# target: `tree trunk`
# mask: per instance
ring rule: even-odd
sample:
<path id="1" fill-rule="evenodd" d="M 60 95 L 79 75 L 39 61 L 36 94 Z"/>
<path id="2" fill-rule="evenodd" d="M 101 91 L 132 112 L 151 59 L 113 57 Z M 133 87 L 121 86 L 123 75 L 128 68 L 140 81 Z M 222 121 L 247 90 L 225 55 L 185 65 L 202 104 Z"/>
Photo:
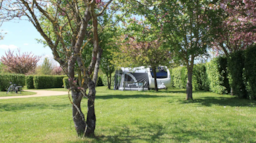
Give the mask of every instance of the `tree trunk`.
<path id="1" fill-rule="evenodd" d="M 88 106 L 87 118 L 86 122 L 87 126 L 85 136 L 94 136 L 94 131 L 96 126 L 96 122 L 95 107 L 94 108 L 95 96 L 96 92 L 95 87 L 95 81 L 94 83 L 91 79 L 89 82 L 89 90 L 88 97 L 89 97 L 87 106 Z"/>
<path id="2" fill-rule="evenodd" d="M 109 75 L 107 73 L 107 77 L 108 89 L 110 89 L 110 82 Z"/>
<path id="3" fill-rule="evenodd" d="M 155 91 L 158 91 L 157 79 L 156 72 L 156 67 L 154 67 L 152 68 L 154 75 L 154 81 L 155 85 L 154 83 L 155 87 Z"/>
<path id="4" fill-rule="evenodd" d="M 83 136 L 85 131 L 86 125 L 84 115 L 81 110 L 81 102 L 83 95 L 82 96 L 81 92 L 77 92 L 72 90 L 71 92 L 72 94 L 73 104 L 72 109 L 73 119 L 76 131 L 78 135 L 79 136 Z"/>
<path id="5" fill-rule="evenodd" d="M 192 93 L 192 78 L 193 68 L 189 66 L 187 66 L 187 72 L 188 78 L 187 82 L 186 87 L 187 98 L 185 99 L 189 100 L 191 100 L 189 99 L 193 100 Z"/>
<path id="6" fill-rule="evenodd" d="M 111 89 L 111 73 L 110 76 L 110 80 L 109 89 Z"/>

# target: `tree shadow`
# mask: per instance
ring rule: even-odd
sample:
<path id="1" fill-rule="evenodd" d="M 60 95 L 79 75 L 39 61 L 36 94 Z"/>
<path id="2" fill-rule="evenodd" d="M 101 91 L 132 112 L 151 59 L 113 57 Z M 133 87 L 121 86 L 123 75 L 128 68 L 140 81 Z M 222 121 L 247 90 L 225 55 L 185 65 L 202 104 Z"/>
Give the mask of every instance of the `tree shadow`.
<path id="1" fill-rule="evenodd" d="M 205 97 L 201 98 L 195 98 L 195 99 L 191 101 L 190 99 L 190 101 L 186 100 L 181 100 L 179 101 L 183 104 L 199 104 L 205 106 L 219 105 L 220 106 L 233 106 L 231 107 L 237 106 L 254 107 L 256 107 L 256 101 L 252 100 L 244 99 L 240 99 L 236 97 L 231 98 L 223 97 Z"/>
<path id="2" fill-rule="evenodd" d="M 140 98 L 157 98 L 168 97 L 172 97 L 170 96 L 156 95 L 149 95 L 137 94 L 133 95 L 135 94 L 131 95 L 96 95 L 96 99 L 114 99 L 112 98 L 122 99 L 135 98 L 133 99 Z"/>
<path id="3" fill-rule="evenodd" d="M 252 130 L 245 130 L 247 129 L 242 130 L 238 128 L 232 128 L 224 130 L 218 128 L 204 129 L 200 129 L 196 127 L 191 128 L 187 122 L 181 123 L 183 122 L 177 122 L 175 123 L 171 123 L 167 126 L 162 124 L 156 123 L 144 123 L 143 125 L 135 124 L 131 126 L 112 126 L 108 129 L 101 129 L 101 133 L 106 133 L 106 135 L 100 134 L 96 132 L 96 136 L 89 142 L 106 143 L 104 142 L 113 143 L 121 143 L 144 142 L 195 142 L 196 140 L 200 142 L 218 142 L 223 141 L 228 142 L 224 139 L 230 138 L 238 142 L 243 140 L 237 134 L 243 135 L 245 133 L 251 137 L 256 133 L 256 131 Z M 73 141 L 76 142 L 87 142 L 86 138 L 84 141 Z M 218 132 L 217 135 L 214 133 Z"/>

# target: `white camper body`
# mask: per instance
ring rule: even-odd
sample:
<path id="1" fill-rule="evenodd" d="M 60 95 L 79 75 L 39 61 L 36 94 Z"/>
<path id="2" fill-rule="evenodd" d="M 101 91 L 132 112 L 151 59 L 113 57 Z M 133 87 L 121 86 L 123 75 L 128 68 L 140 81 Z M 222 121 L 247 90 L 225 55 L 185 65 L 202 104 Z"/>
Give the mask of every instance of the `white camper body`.
<path id="1" fill-rule="evenodd" d="M 114 89 L 119 90 L 147 90 L 151 88 L 155 88 L 154 81 L 154 76 L 152 71 L 151 68 L 147 68 L 143 66 L 139 67 L 131 68 L 123 67 L 122 66 L 121 70 L 117 70 L 115 76 L 115 82 Z M 157 70 L 158 70 L 157 75 L 156 73 L 157 77 L 158 89 L 162 89 L 167 88 L 170 86 L 171 82 L 170 72 L 166 66 L 159 66 Z"/>

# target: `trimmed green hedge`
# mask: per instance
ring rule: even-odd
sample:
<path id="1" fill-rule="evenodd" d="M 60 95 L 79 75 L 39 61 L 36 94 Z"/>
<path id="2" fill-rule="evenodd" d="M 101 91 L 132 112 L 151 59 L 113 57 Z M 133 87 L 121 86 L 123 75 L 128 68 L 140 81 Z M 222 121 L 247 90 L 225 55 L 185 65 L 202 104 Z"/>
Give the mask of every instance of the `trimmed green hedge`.
<path id="1" fill-rule="evenodd" d="M 209 61 L 206 65 L 206 73 L 207 73 L 210 84 L 209 83 L 210 91 L 220 94 L 227 93 L 229 93 L 230 89 L 228 77 L 227 64 L 227 59 L 223 57 L 213 58 L 210 62 Z"/>
<path id="2" fill-rule="evenodd" d="M 19 86 L 24 86 L 25 84 L 25 75 L 19 74 L 0 74 L 0 90 L 2 91 L 6 91 L 10 85 L 10 82 L 12 82 L 12 84 L 15 84 Z"/>
<path id="3" fill-rule="evenodd" d="M 233 94 L 236 95 L 241 98 L 248 98 L 248 95 L 246 89 L 246 84 L 245 86 L 246 81 L 244 73 L 244 51 L 237 51 L 237 52 L 230 54 L 230 57 L 228 61 L 228 67 L 230 75 L 231 81 L 230 79 L 230 84 L 233 90 Z"/>
<path id="4" fill-rule="evenodd" d="M 63 78 L 66 76 L 49 76 L 51 75 L 47 76 L 47 75 L 45 76 L 34 76 L 33 79 L 34 88 L 37 89 L 53 88 L 59 88 L 63 87 Z"/>
<path id="5" fill-rule="evenodd" d="M 255 45 L 251 47 L 244 51 L 246 52 L 244 53 L 245 59 L 245 65 L 244 63 L 245 68 L 245 72 L 247 90 L 249 93 L 249 98 L 252 99 L 256 99 L 256 45 Z"/>
<path id="6" fill-rule="evenodd" d="M 25 76 L 25 84 L 28 90 L 29 89 L 34 89 L 33 80 L 33 76 Z"/>
<path id="7" fill-rule="evenodd" d="M 193 73 L 193 77 L 192 82 L 193 90 L 200 90 L 209 91 L 209 82 L 206 71 L 206 67 L 205 64 L 196 64 L 195 66 L 194 64 Z"/>
<path id="8" fill-rule="evenodd" d="M 172 69 L 173 86 L 177 88 L 186 88 L 187 78 L 187 71 L 186 67 L 182 66 L 178 67 Z"/>

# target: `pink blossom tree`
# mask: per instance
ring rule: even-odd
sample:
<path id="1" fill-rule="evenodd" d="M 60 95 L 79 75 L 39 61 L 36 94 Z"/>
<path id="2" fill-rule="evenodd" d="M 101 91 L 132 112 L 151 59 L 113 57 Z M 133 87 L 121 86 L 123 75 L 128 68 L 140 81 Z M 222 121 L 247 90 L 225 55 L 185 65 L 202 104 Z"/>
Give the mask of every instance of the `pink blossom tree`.
<path id="1" fill-rule="evenodd" d="M 40 56 L 36 56 L 30 52 L 31 53 L 22 53 L 22 55 L 19 49 L 15 55 L 14 51 L 9 50 L 7 51 L 6 51 L 4 56 L 1 57 L 1 63 L 5 65 L 7 69 L 6 70 L 12 73 L 15 73 L 26 74 L 30 72 L 33 72 L 35 69 L 39 60 L 40 60 Z"/>

